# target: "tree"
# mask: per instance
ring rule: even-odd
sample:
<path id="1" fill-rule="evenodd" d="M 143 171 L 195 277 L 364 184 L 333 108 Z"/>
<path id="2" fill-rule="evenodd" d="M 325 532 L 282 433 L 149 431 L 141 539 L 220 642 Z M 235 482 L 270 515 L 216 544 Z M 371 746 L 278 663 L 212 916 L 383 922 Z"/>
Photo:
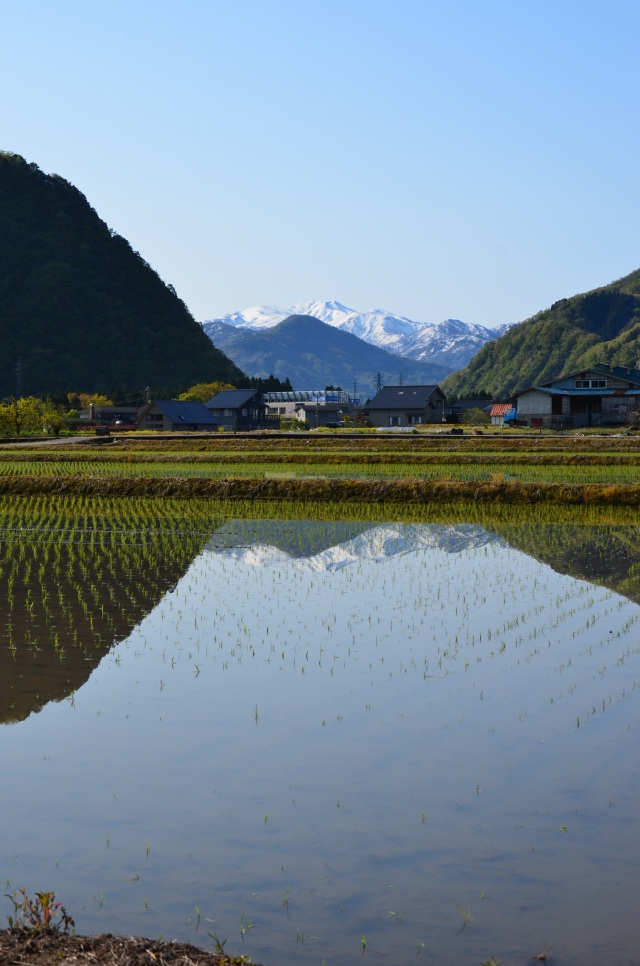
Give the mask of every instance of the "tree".
<path id="1" fill-rule="evenodd" d="M 29 397 L 10 397 L 7 402 L 0 404 L 0 428 L 5 432 L 20 435 L 24 432 L 33 432 L 42 431 L 43 425 L 43 402 L 37 397 L 31 396 Z"/>
<path id="2" fill-rule="evenodd" d="M 68 392 L 67 397 L 69 404 L 72 408 L 84 409 L 88 408 L 92 403 L 95 406 L 113 406 L 113 401 L 105 395 L 97 393 L 84 393 Z"/>
<path id="3" fill-rule="evenodd" d="M 45 432 L 58 438 L 61 430 L 67 423 L 68 414 L 62 406 L 56 405 L 49 397 L 41 405 L 41 414 L 42 426 Z"/>
<path id="4" fill-rule="evenodd" d="M 185 392 L 179 395 L 179 400 L 186 401 L 200 401 L 204 403 L 208 402 L 211 398 L 224 390 L 236 388 L 231 384 L 218 381 L 208 383 L 199 383 L 193 386 Z"/>
<path id="5" fill-rule="evenodd" d="M 465 411 L 462 416 L 462 423 L 469 425 L 488 425 L 490 422 L 490 417 L 482 409 L 475 407 Z"/>
<path id="6" fill-rule="evenodd" d="M 634 430 L 640 430 L 640 405 L 636 405 L 635 407 L 630 410 L 627 416 L 627 423 L 630 428 Z"/>

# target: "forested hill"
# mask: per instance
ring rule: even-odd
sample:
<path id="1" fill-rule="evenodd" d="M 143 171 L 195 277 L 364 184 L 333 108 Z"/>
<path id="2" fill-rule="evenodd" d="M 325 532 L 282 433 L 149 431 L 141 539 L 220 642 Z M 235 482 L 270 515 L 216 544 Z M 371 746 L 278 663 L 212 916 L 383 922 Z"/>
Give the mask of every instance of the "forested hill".
<path id="1" fill-rule="evenodd" d="M 587 293 L 561 300 L 532 318 L 508 330 L 501 338 L 484 346 L 466 368 L 449 376 L 444 383 L 445 393 L 473 397 L 484 391 L 499 399 L 505 399 L 514 391 L 547 382 L 566 372 L 577 371 L 598 362 L 635 367 L 640 357 L 640 269 L 622 279 Z"/>
<path id="2" fill-rule="evenodd" d="M 127 241 L 110 230 L 76 188 L 57 175 L 48 175 L 18 155 L 0 152 L 0 397 L 16 393 L 18 360 L 21 367 L 23 394 L 55 392 L 137 390 L 150 386 L 152 391 L 173 392 L 203 381 L 234 381 L 243 373 L 212 344 L 171 287 L 167 286 Z"/>

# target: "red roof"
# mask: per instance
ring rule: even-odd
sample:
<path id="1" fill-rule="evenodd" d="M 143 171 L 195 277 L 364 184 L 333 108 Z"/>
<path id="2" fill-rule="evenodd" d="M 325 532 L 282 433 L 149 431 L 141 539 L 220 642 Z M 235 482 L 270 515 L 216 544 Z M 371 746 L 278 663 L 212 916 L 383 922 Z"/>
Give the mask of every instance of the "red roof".
<path id="1" fill-rule="evenodd" d="M 512 404 L 508 403 L 504 403 L 500 404 L 493 404 L 490 411 L 490 417 L 499 416 L 504 416 L 507 411 L 513 408 Z"/>

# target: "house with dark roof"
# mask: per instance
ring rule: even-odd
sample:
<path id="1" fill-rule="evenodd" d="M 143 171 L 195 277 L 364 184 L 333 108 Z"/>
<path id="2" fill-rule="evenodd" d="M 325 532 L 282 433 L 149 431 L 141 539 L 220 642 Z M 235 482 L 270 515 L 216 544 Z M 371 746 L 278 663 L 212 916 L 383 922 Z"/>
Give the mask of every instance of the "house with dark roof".
<path id="1" fill-rule="evenodd" d="M 640 370 L 598 363 L 587 369 L 565 375 L 553 381 L 526 389 L 514 395 L 518 419 L 525 421 L 527 425 L 542 426 L 560 429 L 591 426 L 612 426 L 626 423 L 630 413 L 640 405 Z"/>
<path id="2" fill-rule="evenodd" d="M 438 385 L 384 386 L 366 406 L 369 420 L 372 426 L 393 428 L 414 426 L 429 423 L 442 423 L 446 397 Z"/>
<path id="3" fill-rule="evenodd" d="M 203 403 L 191 401 L 171 400 L 153 400 L 139 411 L 136 422 L 139 429 L 153 429 L 167 432 L 184 431 L 216 431 L 219 427 L 218 422 Z"/>
<path id="4" fill-rule="evenodd" d="M 279 417 L 268 417 L 265 404 L 262 397 L 262 393 L 256 390 L 223 390 L 206 403 L 207 408 L 213 417 L 225 431 L 242 431 L 269 428 L 279 428 Z"/>

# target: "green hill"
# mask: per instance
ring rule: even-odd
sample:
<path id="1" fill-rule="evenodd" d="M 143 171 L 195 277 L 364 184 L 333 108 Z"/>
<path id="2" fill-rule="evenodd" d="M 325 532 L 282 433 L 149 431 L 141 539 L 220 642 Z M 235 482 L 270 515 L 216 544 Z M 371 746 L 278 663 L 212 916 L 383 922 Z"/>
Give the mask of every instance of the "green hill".
<path id="1" fill-rule="evenodd" d="M 473 397 L 486 390 L 494 398 L 506 398 L 516 390 L 547 382 L 566 372 L 576 371 L 598 362 L 635 368 L 640 356 L 640 269 L 622 279 L 587 293 L 561 300 L 532 318 L 511 328 L 499 339 L 484 346 L 466 367 L 445 379 L 444 388 L 446 394 Z"/>
<path id="2" fill-rule="evenodd" d="M 57 175 L 48 175 L 16 154 L 0 154 L 0 397 L 17 392 L 16 367 L 21 360 L 23 394 L 87 391 L 141 390 L 148 386 L 154 391 L 172 392 L 202 381 L 232 381 L 243 376 L 236 366 L 212 344 L 170 285 L 166 285 L 126 240 L 110 230 L 76 188 Z"/>

